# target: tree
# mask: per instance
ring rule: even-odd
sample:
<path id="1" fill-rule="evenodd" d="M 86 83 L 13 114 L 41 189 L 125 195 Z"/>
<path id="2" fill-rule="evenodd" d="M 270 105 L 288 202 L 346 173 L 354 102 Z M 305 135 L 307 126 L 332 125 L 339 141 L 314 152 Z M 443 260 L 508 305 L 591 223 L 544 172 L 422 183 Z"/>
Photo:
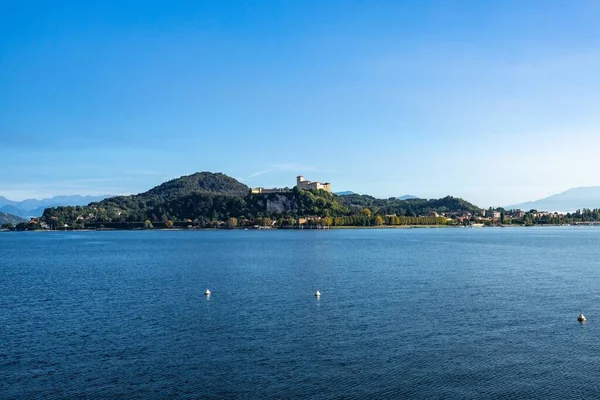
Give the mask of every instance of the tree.
<path id="1" fill-rule="evenodd" d="M 76 229 L 83 229 L 85 228 L 85 224 L 84 221 L 79 219 L 80 220 L 76 220 L 73 224 L 73 228 Z"/>
<path id="2" fill-rule="evenodd" d="M 369 208 L 365 208 L 361 210 L 360 209 L 360 214 L 366 217 L 370 217 L 372 214 L 371 210 Z"/>
<path id="3" fill-rule="evenodd" d="M 167 220 L 166 225 L 167 228 L 172 228 L 173 226 L 173 221 L 171 220 Z"/>
<path id="4" fill-rule="evenodd" d="M 150 220 L 145 220 L 145 229 L 153 229 L 153 225 Z"/>
<path id="5" fill-rule="evenodd" d="M 29 229 L 29 225 L 31 225 L 27 222 L 22 222 L 18 224 L 17 224 L 15 228 L 18 231 L 24 231 Z"/>
<path id="6" fill-rule="evenodd" d="M 2 224 L 1 228 L 4 229 L 8 230 L 12 230 L 14 229 L 14 225 L 11 223 L 5 223 L 3 224 Z"/>
<path id="7" fill-rule="evenodd" d="M 262 225 L 265 226 L 272 226 L 272 220 L 269 218 L 264 218 L 262 221 Z"/>
<path id="8" fill-rule="evenodd" d="M 379 226 L 383 225 L 384 221 L 383 217 L 382 217 L 379 215 L 377 215 L 375 219 L 375 223 L 378 227 Z"/>
<path id="9" fill-rule="evenodd" d="M 238 226 L 238 222 L 237 218 L 233 217 L 230 217 L 227 221 L 227 226 L 232 229 Z"/>

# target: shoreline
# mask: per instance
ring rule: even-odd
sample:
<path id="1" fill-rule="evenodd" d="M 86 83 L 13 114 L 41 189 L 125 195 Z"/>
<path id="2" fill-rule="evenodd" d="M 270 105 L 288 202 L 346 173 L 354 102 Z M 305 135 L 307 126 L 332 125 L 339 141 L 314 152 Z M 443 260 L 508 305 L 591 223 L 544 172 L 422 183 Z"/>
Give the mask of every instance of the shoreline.
<path id="1" fill-rule="evenodd" d="M 594 227 L 600 225 L 572 224 L 563 224 L 557 225 L 555 224 L 549 225 L 502 225 L 474 227 L 473 226 L 441 225 L 396 225 L 392 226 L 388 225 L 376 226 L 332 226 L 325 228 L 276 228 L 266 227 L 256 228 L 252 227 L 246 228 L 241 227 L 231 228 L 164 228 L 142 229 L 120 229 L 114 228 L 88 229 L 70 229 L 48 230 L 41 229 L 35 230 L 24 230 L 18 231 L 0 230 L 0 233 L 21 232 L 90 232 L 131 231 L 232 231 L 240 230 L 257 231 L 317 231 L 338 230 L 361 229 L 381 229 L 385 230 L 390 229 L 451 229 L 468 228 L 472 229 L 493 228 L 524 228 L 547 227 Z"/>

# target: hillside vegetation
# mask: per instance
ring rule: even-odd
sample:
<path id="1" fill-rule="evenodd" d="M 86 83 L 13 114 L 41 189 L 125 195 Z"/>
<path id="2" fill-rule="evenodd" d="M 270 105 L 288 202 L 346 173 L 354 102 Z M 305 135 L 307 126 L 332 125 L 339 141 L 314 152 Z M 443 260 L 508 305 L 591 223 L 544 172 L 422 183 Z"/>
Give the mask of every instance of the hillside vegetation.
<path id="1" fill-rule="evenodd" d="M 386 199 L 379 199 L 371 196 L 353 194 L 340 197 L 340 202 L 348 207 L 352 210 L 357 210 L 363 208 L 368 208 L 372 210 L 376 210 L 383 214 L 393 214 L 405 216 L 413 216 L 426 214 L 433 211 L 438 212 L 468 212 L 475 213 L 481 210 L 478 207 L 462 199 L 449 196 L 439 199 L 434 199 L 430 200 L 417 198 L 403 199 L 394 198 Z"/>
<path id="2" fill-rule="evenodd" d="M 138 195 L 114 197 L 84 206 L 48 208 L 41 219 L 52 227 L 61 227 L 65 224 L 76 227 L 109 227 L 128 228 L 156 226 L 214 226 L 226 222 L 232 225 L 270 224 L 277 220 L 280 226 L 295 225 L 302 217 L 328 225 L 379 225 L 391 220 L 389 214 L 410 218 L 425 215 L 431 211 L 453 211 L 458 212 L 479 210 L 475 206 L 463 200 L 450 197 L 437 200 L 412 199 L 408 200 L 389 199 L 385 200 L 363 195 L 338 196 L 324 191 L 306 191 L 295 188 L 286 193 L 252 194 L 247 186 L 222 173 L 201 172 L 169 181 Z M 413 223 L 442 223 L 442 219 L 409 221 Z M 398 220 L 406 224 L 409 220 Z M 388 214 L 388 220 L 383 219 Z"/>
<path id="3" fill-rule="evenodd" d="M 16 225 L 25 221 L 23 218 L 0 211 L 0 226 L 4 226 L 6 227 Z"/>

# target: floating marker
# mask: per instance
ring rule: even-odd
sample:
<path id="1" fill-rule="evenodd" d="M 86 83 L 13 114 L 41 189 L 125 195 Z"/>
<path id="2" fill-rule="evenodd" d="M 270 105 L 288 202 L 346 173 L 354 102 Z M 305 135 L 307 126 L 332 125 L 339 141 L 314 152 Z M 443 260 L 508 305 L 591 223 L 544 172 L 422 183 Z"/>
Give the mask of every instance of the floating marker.
<path id="1" fill-rule="evenodd" d="M 208 289 L 206 289 L 206 291 L 204 293 L 205 296 L 210 296 L 211 294 L 210 290 Z"/>

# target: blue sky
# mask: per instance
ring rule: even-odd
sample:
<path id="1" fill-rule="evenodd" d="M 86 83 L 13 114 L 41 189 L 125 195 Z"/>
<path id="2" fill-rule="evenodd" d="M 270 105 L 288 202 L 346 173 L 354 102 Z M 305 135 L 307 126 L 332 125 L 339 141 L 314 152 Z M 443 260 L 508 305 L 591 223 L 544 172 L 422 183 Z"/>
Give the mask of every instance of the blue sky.
<path id="1" fill-rule="evenodd" d="M 461 196 L 481 206 L 502 205 L 538 198 L 573 187 L 600 185 L 600 158 L 595 154 L 600 145 L 600 29 L 600 3 L 591 1 L 317 1 L 143 1 L 101 1 L 3 1 L 0 16 L 0 194 L 12 199 L 68 194 L 120 194 L 141 192 L 170 178 L 199 171 L 225 172 L 251 186 L 292 186 L 298 173 L 312 180 L 330 181 L 334 190 L 349 190 L 384 197 L 413 194 L 425 197 Z"/>

